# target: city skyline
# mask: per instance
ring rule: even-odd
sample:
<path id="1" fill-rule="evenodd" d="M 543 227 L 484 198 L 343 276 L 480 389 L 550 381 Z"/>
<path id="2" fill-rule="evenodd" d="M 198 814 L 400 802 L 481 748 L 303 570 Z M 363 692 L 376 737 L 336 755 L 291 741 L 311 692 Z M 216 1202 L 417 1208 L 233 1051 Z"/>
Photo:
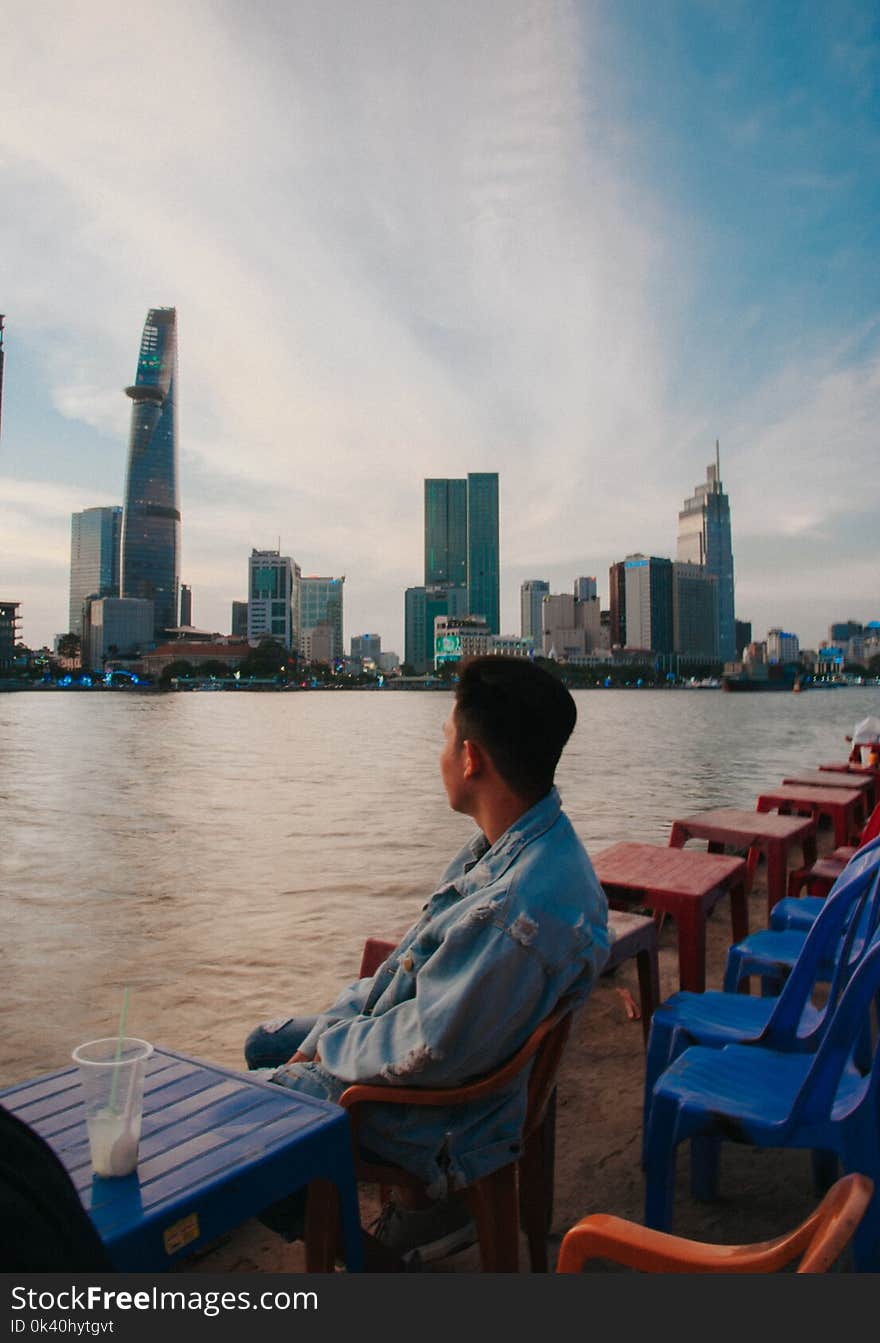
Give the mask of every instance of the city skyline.
<path id="1" fill-rule="evenodd" d="M 403 592 L 420 572 L 422 480 L 463 476 L 474 462 L 501 476 L 501 630 L 517 631 L 520 582 L 539 575 L 563 593 L 578 573 L 598 574 L 603 608 L 608 566 L 631 552 L 674 557 L 677 513 L 720 438 L 736 562 L 735 612 L 760 636 L 779 625 L 815 648 L 833 622 L 876 618 L 874 434 L 880 406 L 880 297 L 876 286 L 878 21 L 868 3 L 786 7 L 579 2 L 470 7 L 467 42 L 453 10 L 430 1 L 406 15 L 379 0 L 367 10 L 336 0 L 317 10 L 270 5 L 244 20 L 231 6 L 154 7 L 125 18 L 102 0 L 75 15 L 59 4 L 20 14 L 0 53 L 2 184 L 18 206 L 1 220 L 5 360 L 0 465 L 0 598 L 20 601 L 24 641 L 44 644 L 67 625 L 70 514 L 122 502 L 132 329 L 155 304 L 174 304 L 181 320 L 180 451 L 187 519 L 180 574 L 192 588 L 197 624 L 225 631 L 249 550 L 280 545 L 316 573 L 346 573 L 346 633 L 377 629 L 387 647 L 403 650 Z"/>

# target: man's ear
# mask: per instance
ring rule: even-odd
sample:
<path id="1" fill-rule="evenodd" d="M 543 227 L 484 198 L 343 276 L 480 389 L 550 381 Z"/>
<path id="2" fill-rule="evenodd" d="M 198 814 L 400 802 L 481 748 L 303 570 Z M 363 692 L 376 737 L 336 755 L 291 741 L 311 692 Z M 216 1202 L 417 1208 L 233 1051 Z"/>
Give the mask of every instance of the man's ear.
<path id="1" fill-rule="evenodd" d="M 485 758 L 481 748 L 478 743 L 466 738 L 463 743 L 464 758 L 463 775 L 466 780 L 477 777 L 484 772 Z"/>

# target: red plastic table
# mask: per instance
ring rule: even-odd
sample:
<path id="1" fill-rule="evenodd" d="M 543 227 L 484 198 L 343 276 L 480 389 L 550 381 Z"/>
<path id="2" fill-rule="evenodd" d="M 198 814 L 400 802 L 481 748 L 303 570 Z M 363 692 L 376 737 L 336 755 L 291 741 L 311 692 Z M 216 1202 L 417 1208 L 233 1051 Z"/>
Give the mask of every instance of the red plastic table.
<path id="1" fill-rule="evenodd" d="M 859 820 L 863 805 L 861 793 L 855 790 L 795 785 L 783 785 L 762 792 L 757 799 L 756 808 L 758 812 L 778 811 L 807 814 L 817 819 L 821 816 L 827 816 L 833 825 L 835 841 L 838 845 L 846 844 L 860 831 Z"/>
<path id="2" fill-rule="evenodd" d="M 733 939 L 737 942 L 748 933 L 747 866 L 741 858 L 693 852 L 684 853 L 648 844 L 623 842 L 592 856 L 594 870 L 611 904 L 643 903 L 657 915 L 668 913 L 675 921 L 678 933 L 680 988 L 700 992 L 705 989 L 706 916 L 724 893 L 730 894 Z"/>
<path id="3" fill-rule="evenodd" d="M 749 887 L 759 853 L 764 851 L 767 861 L 768 911 L 785 893 L 788 854 L 793 843 L 801 846 L 803 866 L 808 867 L 816 860 L 815 819 L 770 815 L 736 809 L 720 808 L 677 819 L 673 823 L 669 842 L 671 847 L 681 848 L 692 838 L 708 840 L 710 853 L 722 853 L 725 844 L 748 852 Z"/>
<path id="4" fill-rule="evenodd" d="M 865 778 L 870 779 L 871 791 L 869 806 L 874 807 L 880 799 L 880 771 L 877 767 L 852 763 L 847 761 L 823 763 L 818 766 L 818 771 L 822 774 L 823 778 L 827 778 L 829 774 L 833 776 L 841 776 L 848 779 Z"/>
<path id="5" fill-rule="evenodd" d="M 873 804 L 874 788 L 874 780 L 866 775 L 849 775 L 824 771 L 818 769 L 814 771 L 805 770 L 783 778 L 782 783 L 787 786 L 832 787 L 840 789 L 849 789 L 859 792 L 861 799 L 861 820 L 865 820 Z"/>

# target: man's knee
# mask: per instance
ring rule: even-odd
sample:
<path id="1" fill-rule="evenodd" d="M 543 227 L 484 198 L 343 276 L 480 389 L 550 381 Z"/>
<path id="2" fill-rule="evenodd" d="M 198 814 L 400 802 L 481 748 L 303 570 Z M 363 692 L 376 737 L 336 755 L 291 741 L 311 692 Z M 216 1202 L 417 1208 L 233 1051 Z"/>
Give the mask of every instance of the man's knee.
<path id="1" fill-rule="evenodd" d="M 290 1017 L 275 1019 L 257 1026 L 248 1036 L 243 1049 L 248 1068 L 276 1067 L 289 1061 L 313 1027 L 316 1018 Z"/>

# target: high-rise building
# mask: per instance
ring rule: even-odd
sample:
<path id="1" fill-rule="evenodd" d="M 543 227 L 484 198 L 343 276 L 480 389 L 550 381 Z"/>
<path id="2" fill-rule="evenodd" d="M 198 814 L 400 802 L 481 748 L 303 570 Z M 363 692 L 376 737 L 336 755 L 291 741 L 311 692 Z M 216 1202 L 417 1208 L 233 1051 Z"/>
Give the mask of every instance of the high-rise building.
<path id="1" fill-rule="evenodd" d="M 625 558 L 626 646 L 666 654 L 673 653 L 673 565 L 670 559 L 634 554 Z"/>
<path id="2" fill-rule="evenodd" d="M 16 601 L 0 601 L 0 670 L 8 670 L 14 665 L 15 655 L 15 649 L 19 635 L 19 609 L 21 604 Z"/>
<path id="3" fill-rule="evenodd" d="M 81 660 L 83 668 L 94 671 L 101 670 L 106 658 L 146 652 L 153 644 L 155 620 L 152 602 L 147 599 L 111 597 L 87 599 L 84 605 Z"/>
<path id="4" fill-rule="evenodd" d="M 331 626 L 333 633 L 330 660 L 335 661 L 344 658 L 343 629 L 343 591 L 344 577 L 305 576 L 301 578 L 299 585 L 300 601 L 300 628 L 303 633 L 322 625 Z"/>
<path id="5" fill-rule="evenodd" d="M 233 600 L 231 612 L 231 636 L 238 638 L 247 638 L 248 626 L 248 601 Z"/>
<path id="6" fill-rule="evenodd" d="M 466 587 L 417 586 L 405 590 L 405 661 L 417 675 L 422 675 L 434 667 L 434 622 L 437 616 L 460 618 L 468 614 L 468 592 Z"/>
<path id="7" fill-rule="evenodd" d="M 498 634 L 500 630 L 499 510 L 499 473 L 469 473 L 467 479 L 467 579 L 469 614 L 483 617 L 493 634 Z"/>
<path id="8" fill-rule="evenodd" d="M 177 352 L 175 308 L 150 309 L 144 326 L 134 384 L 125 389 L 132 404 L 122 537 L 121 590 L 122 596 L 153 601 L 156 634 L 177 625 L 179 604 L 180 513 L 175 399 Z"/>
<path id="9" fill-rule="evenodd" d="M 599 647 L 601 620 L 598 598 L 594 595 L 582 600 L 573 594 L 545 595 L 542 604 L 541 650 L 545 656 L 561 661 L 583 656 Z"/>
<path id="10" fill-rule="evenodd" d="M 829 644 L 839 644 L 848 643 L 851 639 L 863 636 L 864 628 L 863 623 L 852 620 L 834 623 L 829 627 Z"/>
<path id="11" fill-rule="evenodd" d="M 87 597 L 118 597 L 120 593 L 120 550 L 123 509 L 119 506 L 89 508 L 71 515 L 71 550 L 68 631 L 83 636 L 83 603 Z"/>
<path id="12" fill-rule="evenodd" d="M 192 593 L 190 585 L 181 584 L 180 591 L 180 626 L 192 626 Z"/>
<path id="13" fill-rule="evenodd" d="M 365 659 L 373 662 L 378 665 L 381 654 L 381 638 L 379 634 L 366 633 L 359 636 L 352 636 L 350 641 L 351 661 L 362 664 Z"/>
<path id="14" fill-rule="evenodd" d="M 424 481 L 424 583 L 426 587 L 443 586 L 466 587 L 468 557 L 467 534 L 468 499 L 467 482 L 463 479 L 449 479 L 431 478 Z"/>
<path id="15" fill-rule="evenodd" d="M 745 647 L 752 642 L 752 627 L 751 622 L 735 620 L 735 633 L 736 659 L 741 661 Z"/>
<path id="16" fill-rule="evenodd" d="M 582 576 L 575 579 L 574 584 L 573 594 L 576 599 L 580 601 L 586 601 L 597 598 L 597 583 L 596 578 L 592 576 L 586 577 Z"/>
<path id="17" fill-rule="evenodd" d="M 716 461 L 707 468 L 707 483 L 696 487 L 693 496 L 685 500 L 684 507 L 679 513 L 679 525 L 676 557 L 678 561 L 704 566 L 718 580 L 719 658 L 725 662 L 735 659 L 736 649 L 734 604 L 734 577 L 729 500 L 722 487 L 718 446 L 716 441 Z"/>
<path id="18" fill-rule="evenodd" d="M 298 610 L 298 589 L 300 578 L 300 569 L 290 557 L 281 555 L 278 550 L 261 551 L 253 549 L 249 558 L 247 618 L 247 637 L 250 642 L 272 637 L 287 649 L 298 648 L 299 635 Z"/>
<path id="19" fill-rule="evenodd" d="M 625 560 L 611 564 L 609 571 L 609 629 L 610 647 L 626 647 L 627 641 Z"/>
<path id="20" fill-rule="evenodd" d="M 703 662 L 717 662 L 719 657 L 718 648 L 718 584 L 714 575 L 707 573 L 705 566 L 676 562 L 673 566 L 673 649 L 681 657 Z"/>
<path id="21" fill-rule="evenodd" d="M 549 582 L 545 580 L 533 579 L 522 582 L 520 591 L 521 607 L 521 637 L 533 639 L 536 648 L 540 648 L 542 628 L 542 603 L 544 595 L 549 595 Z"/>
<path id="22" fill-rule="evenodd" d="M 799 657 L 799 640 L 796 634 L 784 631 L 778 627 L 768 631 L 766 643 L 767 647 L 767 659 L 769 663 L 786 663 L 797 662 Z"/>

